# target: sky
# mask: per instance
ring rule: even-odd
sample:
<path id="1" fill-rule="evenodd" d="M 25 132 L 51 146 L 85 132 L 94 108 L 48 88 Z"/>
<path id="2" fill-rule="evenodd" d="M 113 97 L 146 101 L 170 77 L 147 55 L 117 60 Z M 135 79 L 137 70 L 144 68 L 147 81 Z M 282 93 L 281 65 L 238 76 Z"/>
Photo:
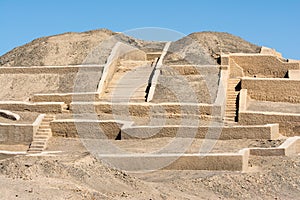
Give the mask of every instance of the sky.
<path id="1" fill-rule="evenodd" d="M 126 32 L 133 29 L 140 29 L 144 27 L 156 27 L 175 31 L 186 35 L 193 32 L 208 31 L 212 31 L 227 32 L 239 36 L 248 41 L 261 46 L 265 46 L 273 48 L 282 53 L 284 57 L 292 59 L 300 59 L 300 0 L 212 0 L 152 0 L 148 1 L 136 0 L 116 0 L 114 1 L 102 0 L 0 0 L 0 56 L 14 48 L 25 44 L 39 37 L 47 36 L 67 32 L 81 32 L 94 29 L 105 28 L 118 32 Z"/>

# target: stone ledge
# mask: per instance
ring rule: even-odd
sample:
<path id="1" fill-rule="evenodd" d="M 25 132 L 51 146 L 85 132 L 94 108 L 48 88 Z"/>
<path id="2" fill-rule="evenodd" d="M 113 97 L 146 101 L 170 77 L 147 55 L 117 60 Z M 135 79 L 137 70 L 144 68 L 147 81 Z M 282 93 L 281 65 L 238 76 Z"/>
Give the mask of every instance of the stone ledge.
<path id="1" fill-rule="evenodd" d="M 0 123 L 0 144 L 5 144 L 12 145 L 21 144 L 28 145 L 32 142 L 33 136 L 37 131 L 45 115 L 44 114 L 40 114 L 32 124 L 14 124 Z"/>
<path id="2" fill-rule="evenodd" d="M 289 156 L 298 155 L 299 152 L 300 154 L 300 137 L 298 136 L 289 138 L 282 144 L 278 147 L 272 148 L 249 148 L 250 154 L 250 155 L 259 156 Z"/>
<path id="3" fill-rule="evenodd" d="M 84 137 L 84 136 L 97 138 L 106 137 L 110 139 L 115 139 L 119 136 L 119 139 L 133 139 L 140 138 L 144 139 L 151 138 L 172 137 L 187 138 L 196 138 L 219 139 L 223 140 L 238 139 L 277 139 L 279 135 L 278 124 L 270 124 L 258 126 L 257 125 L 251 126 L 236 126 L 230 127 L 214 126 L 188 126 L 176 125 L 154 126 L 134 126 L 131 122 L 108 120 L 91 120 L 69 119 L 63 119 L 59 120 L 55 120 L 51 122 L 51 128 L 54 136 L 73 137 Z M 78 135 L 78 130 L 81 133 L 86 133 L 86 135 Z M 99 135 L 94 134 L 99 132 Z"/>
<path id="4" fill-rule="evenodd" d="M 229 153 L 207 154 L 111 154 L 102 154 L 98 156 L 102 161 L 110 166 L 121 170 L 138 172 L 139 171 L 149 171 L 161 169 L 164 170 L 214 170 L 237 171 L 246 171 L 248 168 L 249 150 L 242 150 L 237 153 Z"/>

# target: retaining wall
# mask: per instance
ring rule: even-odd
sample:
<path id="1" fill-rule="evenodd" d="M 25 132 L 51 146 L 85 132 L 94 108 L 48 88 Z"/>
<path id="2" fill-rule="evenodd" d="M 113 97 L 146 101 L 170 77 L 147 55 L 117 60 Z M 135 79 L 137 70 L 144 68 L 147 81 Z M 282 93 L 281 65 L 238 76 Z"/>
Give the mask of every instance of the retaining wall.
<path id="1" fill-rule="evenodd" d="M 95 103 L 87 102 L 72 102 L 71 105 L 71 110 L 75 113 L 95 113 L 100 114 L 104 113 L 109 114 L 116 114 L 120 115 L 124 114 L 132 116 L 145 117 L 149 117 L 153 115 L 159 114 L 166 115 L 171 114 L 169 115 L 183 114 L 181 115 L 187 114 L 209 116 L 221 116 L 221 106 L 219 105 L 215 106 L 210 104 L 202 104 L 166 103 L 157 104 L 151 103 L 113 103 L 115 104 L 104 102 L 93 102 Z"/>
<path id="2" fill-rule="evenodd" d="M 93 137 L 99 139 L 103 139 L 103 135 L 106 135 L 108 139 L 116 139 L 118 135 L 120 139 L 137 139 L 135 138 L 143 139 L 167 137 L 194 138 L 221 139 L 221 140 L 240 139 L 246 138 L 249 139 L 275 139 L 279 137 L 279 129 L 278 124 L 259 125 L 247 126 L 219 127 L 217 126 L 201 126 L 197 127 L 193 126 L 169 125 L 163 126 L 133 126 L 130 124 L 124 125 L 124 122 L 119 121 L 107 120 L 102 121 L 96 120 L 82 120 L 62 119 L 60 120 L 55 120 L 51 122 L 51 127 L 53 136 L 74 137 L 78 137 L 78 131 L 88 138 L 92 137 L 91 135 L 96 134 Z"/>
<path id="3" fill-rule="evenodd" d="M 120 132 L 120 127 L 124 125 L 120 123 L 115 121 L 108 120 L 104 121 L 92 120 L 76 120 L 70 119 L 72 120 L 55 120 L 50 123 L 51 128 L 52 132 L 52 136 L 57 137 L 57 136 L 68 137 L 76 137 L 80 136 L 83 139 L 116 139 Z M 79 131 L 79 136 L 78 134 Z"/>
<path id="4" fill-rule="evenodd" d="M 76 85 L 75 90 L 78 92 L 82 91 L 87 92 L 91 92 L 96 90 L 95 88 L 99 82 L 102 72 L 104 66 L 63 66 L 53 67 L 46 66 L 42 67 L 9 67 L 0 68 L 0 84 L 2 87 L 0 93 L 0 98 L 3 100 L 11 100 L 26 101 L 33 95 L 39 93 L 68 93 L 73 92 L 75 84 Z"/>
<path id="5" fill-rule="evenodd" d="M 278 147 L 270 148 L 249 148 L 250 154 L 250 155 L 261 156 L 297 156 L 300 152 L 300 137 L 298 136 L 294 137 L 292 137 L 287 139 L 283 144 Z"/>
<path id="6" fill-rule="evenodd" d="M 69 105 L 73 101 L 85 101 L 83 102 L 90 101 L 97 101 L 99 100 L 99 96 L 98 93 L 93 93 L 88 92 L 84 93 L 62 93 L 44 94 L 34 94 L 32 98 L 31 99 L 32 102 L 63 102 Z"/>
<path id="7" fill-rule="evenodd" d="M 62 113 L 63 107 L 66 105 L 62 102 L 52 102 L 46 103 L 48 102 L 35 103 L 31 103 L 15 101 L 0 101 L 0 109 L 16 111 L 26 111 L 42 113 Z"/>
<path id="8" fill-rule="evenodd" d="M 195 138 L 218 139 L 222 140 L 241 139 L 245 138 L 250 139 L 275 139 L 279 137 L 279 128 L 278 124 L 269 124 L 267 125 L 239 126 L 234 126 L 230 127 L 224 126 L 225 127 L 212 126 L 186 127 L 173 125 L 161 126 L 141 126 L 125 128 L 121 130 L 121 139 L 147 138 L 176 137 L 187 138 Z"/>
<path id="9" fill-rule="evenodd" d="M 230 64 L 230 60 L 232 59 L 233 60 L 235 64 L 242 68 L 245 76 L 266 78 L 264 77 L 273 78 L 284 78 L 289 70 L 291 70 L 300 69 L 299 63 L 297 62 L 288 62 L 274 55 L 270 54 L 271 55 L 261 54 L 251 54 L 233 53 L 235 54 L 223 55 L 222 58 L 222 64 L 226 65 Z"/>
<path id="10" fill-rule="evenodd" d="M 245 111 L 241 112 L 239 112 L 239 122 L 240 124 L 249 125 L 259 124 L 278 123 L 279 125 L 279 130 L 280 134 L 287 136 L 299 136 L 300 134 L 300 114 L 285 113 L 265 112 Z"/>
<path id="11" fill-rule="evenodd" d="M 36 133 L 41 123 L 44 116 L 43 114 L 40 114 L 34 122 L 35 123 L 29 124 L 12 124 L 0 123 L 0 144 L 13 145 L 18 145 L 20 144 L 29 146 L 33 139 L 33 135 Z"/>
<path id="12" fill-rule="evenodd" d="M 294 80 L 282 78 L 283 79 L 265 78 L 242 78 L 241 85 L 242 89 L 247 89 L 248 93 L 249 96 L 253 99 L 264 101 L 285 102 L 296 103 L 300 103 L 300 80 Z"/>
<path id="13" fill-rule="evenodd" d="M 124 155 L 120 154 L 112 155 L 98 155 L 102 161 L 107 163 L 111 166 L 116 167 L 121 170 L 130 171 L 148 171 L 161 169 L 164 170 L 216 170 L 239 171 L 246 171 L 248 168 L 249 151 L 243 150 L 237 153 L 203 154 L 164 154 L 160 155 L 156 154 L 134 154 Z"/>

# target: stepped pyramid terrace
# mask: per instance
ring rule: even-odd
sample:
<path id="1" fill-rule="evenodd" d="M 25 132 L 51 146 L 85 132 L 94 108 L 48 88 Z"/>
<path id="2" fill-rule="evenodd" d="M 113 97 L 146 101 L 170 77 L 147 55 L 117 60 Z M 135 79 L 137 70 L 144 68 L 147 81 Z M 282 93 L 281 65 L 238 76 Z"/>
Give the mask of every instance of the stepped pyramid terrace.
<path id="1" fill-rule="evenodd" d="M 53 164 L 58 160 L 70 163 L 84 164 L 87 169 L 91 170 L 86 163 L 94 166 L 96 162 L 101 162 L 101 169 L 95 168 L 100 175 L 102 169 L 107 173 L 113 171 L 119 177 L 135 175 L 144 179 L 150 179 L 145 173 L 170 173 L 174 171 L 181 173 L 195 173 L 199 171 L 206 173 L 238 173 L 250 175 L 259 169 L 256 160 L 263 159 L 286 160 L 300 156 L 300 61 L 283 58 L 280 52 L 268 47 L 260 47 L 228 33 L 208 32 L 193 33 L 176 41 L 145 41 L 104 29 L 80 33 L 69 33 L 37 39 L 23 46 L 16 48 L 0 57 L 0 162 L 7 163 L 13 160 L 23 166 L 40 166 L 43 159 L 60 169 L 64 168 L 59 163 Z M 51 167 L 47 173 L 51 174 L 56 168 Z M 85 159 L 82 163 L 76 158 Z"/>

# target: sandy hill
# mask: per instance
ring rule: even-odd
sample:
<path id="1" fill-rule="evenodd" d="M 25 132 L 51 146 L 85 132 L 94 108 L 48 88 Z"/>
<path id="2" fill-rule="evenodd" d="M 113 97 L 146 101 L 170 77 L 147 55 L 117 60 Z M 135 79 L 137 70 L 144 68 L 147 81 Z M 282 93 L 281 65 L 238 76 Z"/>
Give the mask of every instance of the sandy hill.
<path id="1" fill-rule="evenodd" d="M 52 36 L 39 38 L 29 43 L 19 47 L 15 48 L 11 51 L 0 57 L 0 65 L 7 66 L 33 66 L 54 65 L 81 64 L 83 60 L 87 55 L 88 51 L 93 48 L 102 41 L 107 39 L 115 33 L 106 29 L 97 30 L 80 33 L 75 33 L 71 32 Z"/>
<path id="2" fill-rule="evenodd" d="M 221 53 L 259 53 L 261 47 L 251 43 L 237 36 L 228 33 L 220 32 L 197 32 L 191 34 L 176 41 L 170 46 L 169 52 L 165 59 L 165 63 L 184 64 L 184 63 L 195 64 L 215 64 L 217 63 Z"/>
<path id="3" fill-rule="evenodd" d="M 39 38 L 29 43 L 14 49 L 0 57 L 0 66 L 42 66 L 46 65 L 50 66 L 63 65 L 76 65 L 84 63 L 85 59 L 94 48 L 99 48 L 99 60 L 87 64 L 104 64 L 110 52 L 113 45 L 116 41 L 121 41 L 146 51 L 161 51 L 165 43 L 157 42 L 153 42 L 138 40 L 134 38 L 119 34 L 106 29 L 99 29 L 80 33 L 70 32 L 62 34 Z M 181 64 L 183 61 L 197 64 L 215 64 L 221 52 L 224 53 L 231 53 L 239 52 L 252 53 L 259 52 L 260 47 L 250 43 L 236 36 L 227 33 L 211 32 L 200 32 L 196 33 L 193 33 L 179 40 L 172 43 L 169 53 L 165 60 L 166 63 L 174 63 Z M 102 42 L 108 42 L 106 44 Z"/>

